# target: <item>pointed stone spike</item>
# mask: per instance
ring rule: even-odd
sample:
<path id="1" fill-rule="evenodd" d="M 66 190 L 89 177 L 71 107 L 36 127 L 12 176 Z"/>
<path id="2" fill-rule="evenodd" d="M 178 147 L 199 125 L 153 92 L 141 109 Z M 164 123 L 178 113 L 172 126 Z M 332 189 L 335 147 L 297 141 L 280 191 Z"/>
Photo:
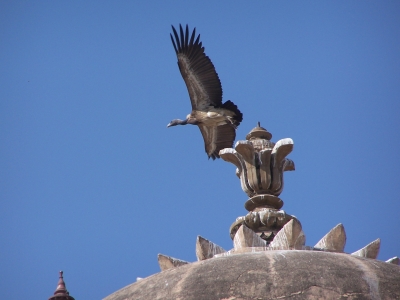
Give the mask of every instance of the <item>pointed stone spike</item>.
<path id="1" fill-rule="evenodd" d="M 161 271 L 165 271 L 165 270 L 181 266 L 189 263 L 189 262 L 178 259 L 168 256 L 162 254 L 158 254 L 158 261 Z"/>
<path id="2" fill-rule="evenodd" d="M 197 237 L 196 246 L 196 254 L 198 261 L 199 261 L 211 258 L 215 255 L 218 254 L 226 252 L 223 248 L 212 242 L 200 236 Z"/>
<path id="3" fill-rule="evenodd" d="M 244 225 L 242 225 L 237 231 L 233 240 L 234 249 L 236 250 L 248 247 L 266 247 L 266 242 L 255 233 L 255 232 Z"/>
<path id="4" fill-rule="evenodd" d="M 375 240 L 359 250 L 351 254 L 352 255 L 369 258 L 374 259 L 376 259 L 378 255 L 380 248 L 380 240 L 379 238 Z"/>
<path id="5" fill-rule="evenodd" d="M 390 259 L 385 262 L 393 264 L 397 265 L 400 265 L 400 258 L 398 257 L 394 257 Z"/>
<path id="6" fill-rule="evenodd" d="M 343 224 L 339 224 L 336 226 L 327 233 L 314 247 L 330 251 L 339 252 L 343 252 L 345 246 L 346 240 L 346 235 Z"/>
<path id="7" fill-rule="evenodd" d="M 284 250 L 293 249 L 298 249 L 296 250 L 302 249 L 305 243 L 305 237 L 301 224 L 298 220 L 294 218 L 287 223 L 283 227 L 277 234 L 272 241 L 269 246 L 272 248 Z"/>

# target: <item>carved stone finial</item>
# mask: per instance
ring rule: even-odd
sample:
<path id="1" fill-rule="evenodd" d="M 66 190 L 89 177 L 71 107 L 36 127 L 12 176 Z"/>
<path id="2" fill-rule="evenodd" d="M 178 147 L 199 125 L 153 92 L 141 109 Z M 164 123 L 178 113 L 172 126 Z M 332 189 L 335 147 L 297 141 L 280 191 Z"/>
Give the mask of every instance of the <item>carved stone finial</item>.
<path id="1" fill-rule="evenodd" d="M 294 162 L 286 157 L 293 150 L 293 140 L 289 138 L 279 140 L 276 144 L 271 141 L 272 134 L 260 125 L 259 121 L 257 127 L 253 128 L 246 137 L 246 141 L 238 141 L 234 148 L 227 148 L 220 151 L 220 157 L 224 160 L 232 163 L 237 167 L 236 174 L 240 179 L 242 190 L 250 197 L 245 204 L 245 208 L 250 212 L 246 216 L 238 219 L 232 224 L 230 235 L 233 240 L 236 232 L 243 223 L 255 232 L 260 235 L 260 237 L 268 242 L 272 241 L 276 233 L 293 217 L 280 210 L 284 203 L 279 197 L 283 189 L 283 171 L 290 171 L 295 169 Z"/>
<path id="2" fill-rule="evenodd" d="M 65 283 L 63 279 L 63 271 L 60 271 L 59 274 L 59 279 L 56 290 L 54 293 L 55 294 L 48 299 L 51 300 L 76 300 L 71 296 L 70 296 L 68 291 L 67 291 Z"/>
<path id="3" fill-rule="evenodd" d="M 260 122 L 258 122 L 256 127 L 251 130 L 246 136 L 246 140 L 257 139 L 262 139 L 271 140 L 272 136 L 273 135 L 264 128 L 260 126 Z"/>

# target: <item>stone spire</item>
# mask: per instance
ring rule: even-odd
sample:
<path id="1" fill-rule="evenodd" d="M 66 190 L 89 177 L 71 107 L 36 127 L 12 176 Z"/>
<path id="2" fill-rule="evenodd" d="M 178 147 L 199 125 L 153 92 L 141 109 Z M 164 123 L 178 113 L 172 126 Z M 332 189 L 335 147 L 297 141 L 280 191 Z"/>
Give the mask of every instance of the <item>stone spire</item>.
<path id="1" fill-rule="evenodd" d="M 341 223 L 334 227 L 313 246 L 306 246 L 306 237 L 299 220 L 294 216 L 288 214 L 281 209 L 284 203 L 279 197 L 283 189 L 283 172 L 295 170 L 294 162 L 286 157 L 293 149 L 293 140 L 289 138 L 281 139 L 275 143 L 271 141 L 272 134 L 262 127 L 259 122 L 257 126 L 251 130 L 244 141 L 239 141 L 235 144 L 235 148 L 225 148 L 218 153 L 222 159 L 232 163 L 237 167 L 236 174 L 239 178 L 243 190 L 249 198 L 244 205 L 248 212 L 246 216 L 238 217 L 230 228 L 230 235 L 233 241 L 233 249 L 227 251 L 220 246 L 200 236 L 197 237 L 196 246 L 196 256 L 199 261 L 249 252 L 261 252 L 279 250 L 301 250 L 343 253 L 347 238 L 344 227 Z M 350 255 L 354 256 L 376 259 L 380 248 L 380 239 L 377 239 Z M 176 258 L 160 254 L 158 260 L 162 271 L 190 263 Z M 397 256 L 385 261 L 392 264 L 399 264 L 400 260 Z"/>
<path id="2" fill-rule="evenodd" d="M 279 230 L 294 217 L 287 214 L 282 210 L 283 202 L 279 197 L 283 189 L 283 171 L 291 171 L 295 169 L 294 162 L 286 157 L 293 150 L 293 140 L 289 138 L 282 139 L 275 143 L 271 142 L 272 134 L 262 127 L 258 121 L 258 125 L 250 131 L 246 137 L 246 141 L 238 141 L 234 148 L 228 148 L 220 151 L 221 158 L 237 166 L 236 175 L 240 178 L 242 190 L 250 197 L 245 204 L 245 208 L 250 212 L 244 217 L 239 217 L 232 225 L 230 231 L 231 238 L 234 239 L 236 232 L 243 223 L 259 235 L 264 240 L 269 244 L 273 239 Z"/>
<path id="3" fill-rule="evenodd" d="M 59 274 L 59 279 L 56 290 L 54 293 L 55 294 L 48 299 L 49 300 L 76 300 L 71 296 L 70 296 L 68 291 L 67 291 L 65 283 L 63 279 L 63 271 L 60 271 Z"/>

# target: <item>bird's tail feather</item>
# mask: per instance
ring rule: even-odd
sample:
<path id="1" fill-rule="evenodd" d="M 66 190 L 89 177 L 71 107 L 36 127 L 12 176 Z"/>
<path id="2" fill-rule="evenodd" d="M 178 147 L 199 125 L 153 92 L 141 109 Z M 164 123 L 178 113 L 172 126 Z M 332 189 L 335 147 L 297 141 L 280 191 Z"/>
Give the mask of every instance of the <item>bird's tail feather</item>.
<path id="1" fill-rule="evenodd" d="M 223 103 L 221 107 L 228 110 L 232 111 L 235 115 L 231 118 L 234 120 L 233 126 L 234 125 L 237 127 L 243 119 L 243 115 L 238 108 L 232 101 L 229 100 L 224 103 Z"/>

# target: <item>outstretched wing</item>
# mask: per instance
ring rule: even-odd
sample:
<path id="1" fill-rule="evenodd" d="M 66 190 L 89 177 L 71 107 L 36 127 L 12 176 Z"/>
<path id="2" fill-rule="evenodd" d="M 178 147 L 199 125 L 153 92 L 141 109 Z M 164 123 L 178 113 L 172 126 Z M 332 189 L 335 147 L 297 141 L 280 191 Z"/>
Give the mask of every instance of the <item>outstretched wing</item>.
<path id="1" fill-rule="evenodd" d="M 230 124 L 226 124 L 218 126 L 206 126 L 203 124 L 199 124 L 198 126 L 202 134 L 204 141 L 205 146 L 205 150 L 209 158 L 211 157 L 212 159 L 219 158 L 219 151 L 225 148 L 232 148 L 234 140 L 235 140 L 236 134 L 234 127 Z"/>
<path id="2" fill-rule="evenodd" d="M 195 41 L 195 28 L 194 28 L 189 40 L 189 30 L 186 24 L 185 34 L 181 25 L 180 26 L 180 37 L 174 27 L 172 25 L 175 41 L 171 33 L 170 35 L 178 60 L 178 65 L 182 76 L 186 84 L 190 97 L 193 110 L 203 110 L 210 106 L 219 107 L 222 103 L 222 89 L 220 80 L 215 70 L 214 66 L 209 57 L 205 55 L 200 39 L 200 35 L 198 35 Z"/>

